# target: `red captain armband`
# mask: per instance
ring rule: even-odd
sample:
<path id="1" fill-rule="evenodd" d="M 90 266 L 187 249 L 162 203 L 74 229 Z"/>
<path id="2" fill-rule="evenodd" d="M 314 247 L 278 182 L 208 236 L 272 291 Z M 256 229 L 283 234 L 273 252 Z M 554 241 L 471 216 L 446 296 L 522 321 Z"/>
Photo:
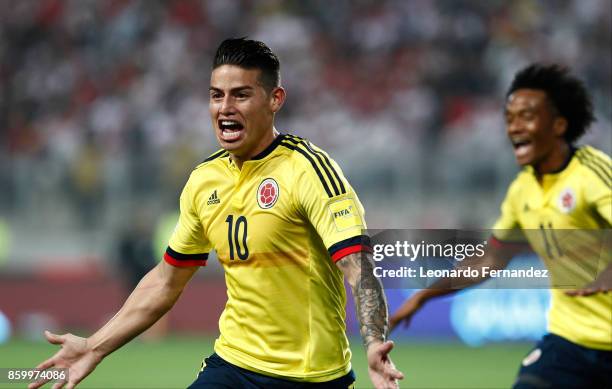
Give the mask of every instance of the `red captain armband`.
<path id="1" fill-rule="evenodd" d="M 362 235 L 346 239 L 331 246 L 328 251 L 333 262 L 337 262 L 341 259 L 348 255 L 355 253 L 362 252 L 360 251 L 372 252 L 372 248 L 371 246 L 369 237 L 365 235 Z"/>
<path id="2" fill-rule="evenodd" d="M 168 246 L 163 256 L 164 260 L 171 265 L 179 267 L 206 266 L 208 257 L 208 253 L 186 254 L 178 253 Z"/>

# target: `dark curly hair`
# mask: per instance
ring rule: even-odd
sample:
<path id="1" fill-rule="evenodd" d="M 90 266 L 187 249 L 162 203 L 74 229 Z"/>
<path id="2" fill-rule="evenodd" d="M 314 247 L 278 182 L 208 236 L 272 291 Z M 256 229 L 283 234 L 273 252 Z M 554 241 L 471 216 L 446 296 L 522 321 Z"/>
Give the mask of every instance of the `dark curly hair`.
<path id="1" fill-rule="evenodd" d="M 567 68 L 556 64 L 546 65 L 535 63 L 517 72 L 506 96 L 507 97 L 519 89 L 535 89 L 544 91 L 552 105 L 561 117 L 567 119 L 567 128 L 564 137 L 569 144 L 574 144 L 586 131 L 591 123 L 595 121 L 592 100 L 583 82 L 569 73 Z"/>
<path id="2" fill-rule="evenodd" d="M 217 49 L 213 62 L 212 68 L 213 70 L 222 65 L 235 65 L 247 69 L 259 69 L 261 72 L 260 80 L 264 87 L 268 92 L 280 85 L 280 64 L 278 58 L 267 45 L 259 41 L 246 39 L 246 37 L 225 39 Z"/>

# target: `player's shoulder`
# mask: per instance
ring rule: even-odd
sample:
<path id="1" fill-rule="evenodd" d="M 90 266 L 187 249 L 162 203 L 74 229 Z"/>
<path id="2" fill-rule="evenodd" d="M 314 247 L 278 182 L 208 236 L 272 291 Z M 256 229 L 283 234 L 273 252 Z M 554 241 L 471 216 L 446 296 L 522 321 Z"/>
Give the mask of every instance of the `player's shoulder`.
<path id="1" fill-rule="evenodd" d="M 608 187 L 612 187 L 612 159 L 606 153 L 591 146 L 585 145 L 587 146 L 582 146 L 575 151 L 575 157 L 579 164 L 579 166 L 583 171 L 586 176 L 592 178 L 595 184 L 603 184 Z"/>
<path id="2" fill-rule="evenodd" d="M 612 160 L 610 156 L 603 151 L 589 145 L 584 145 L 579 147 L 576 151 L 577 156 L 578 155 L 580 154 L 592 156 L 594 158 L 600 159 L 606 161 L 608 162 L 606 163 L 612 163 Z"/>
<path id="3" fill-rule="evenodd" d="M 219 168 L 223 165 L 223 160 L 229 157 L 229 152 L 223 149 L 219 149 L 204 159 L 204 160 L 194 167 L 190 174 L 188 181 L 188 184 L 194 185 L 194 182 L 201 183 L 214 176 L 215 172 L 221 173 L 223 170 Z"/>
<path id="4" fill-rule="evenodd" d="M 308 139 L 290 134 L 281 134 L 282 139 L 279 144 L 285 151 L 284 155 L 287 157 L 296 168 L 302 170 L 309 162 L 317 159 L 316 153 Z"/>
<path id="5" fill-rule="evenodd" d="M 531 190 L 533 190 L 533 171 L 530 166 L 526 166 L 519 170 L 514 177 L 510 183 L 507 188 L 505 197 L 504 201 L 512 203 L 521 199 L 522 198 L 531 194 Z"/>
<path id="6" fill-rule="evenodd" d="M 533 167 L 529 166 L 525 166 L 517 173 L 512 181 L 509 186 L 509 190 L 512 191 L 518 190 L 519 188 L 530 184 L 533 180 L 534 172 Z"/>
<path id="7" fill-rule="evenodd" d="M 337 196 L 347 192 L 347 185 L 340 168 L 328 153 L 305 138 L 289 134 L 282 134 L 283 138 L 279 144 L 290 151 L 289 157 L 296 168 L 296 173 L 303 173 L 314 180 L 321 182 L 323 188 L 329 197 Z"/>
<path id="8" fill-rule="evenodd" d="M 604 152 L 598 149 L 588 145 L 586 145 L 578 148 L 575 152 L 576 157 L 582 165 L 587 166 L 600 166 L 609 168 L 612 167 L 612 161 L 611 157 Z"/>
<path id="9" fill-rule="evenodd" d="M 208 167 L 214 166 L 218 162 L 224 158 L 229 156 L 229 152 L 223 149 L 219 149 L 210 155 L 197 165 L 193 170 L 193 172 L 204 170 Z"/>
<path id="10" fill-rule="evenodd" d="M 300 168 L 309 165 L 321 163 L 326 159 L 329 160 L 329 155 L 321 149 L 305 138 L 290 134 L 282 134 L 281 137 L 280 146 L 288 151 L 285 155 L 296 165 Z"/>

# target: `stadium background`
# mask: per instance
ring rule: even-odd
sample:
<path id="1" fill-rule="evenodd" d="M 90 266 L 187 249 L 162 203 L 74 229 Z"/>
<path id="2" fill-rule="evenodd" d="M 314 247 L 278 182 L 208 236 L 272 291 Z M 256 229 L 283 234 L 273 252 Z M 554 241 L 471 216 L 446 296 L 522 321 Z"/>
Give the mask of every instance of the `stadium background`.
<path id="1" fill-rule="evenodd" d="M 532 61 L 560 62 L 571 67 L 587 84 L 593 94 L 598 121 L 583 141 L 612 152 L 611 47 L 612 4 L 607 0 L 420 1 L 177 1 L 5 0 L 0 3 L 0 307 L 0 367 L 32 367 L 54 350 L 39 340 L 43 327 L 86 335 L 117 310 L 140 265 L 121 255 L 127 244 L 158 259 L 176 219 L 179 192 L 193 166 L 217 149 L 207 109 L 211 55 L 225 37 L 246 36 L 265 41 L 279 54 L 288 100 L 277 120 L 277 129 L 309 138 L 336 158 L 361 197 L 370 228 L 487 228 L 493 221 L 506 188 L 517 170 L 504 130 L 502 111 L 505 91 L 515 71 Z M 523 355 L 543 330 L 547 293 L 535 290 L 488 290 L 467 292 L 428 306 L 415 320 L 411 329 L 393 335 L 399 345 L 393 357 L 407 376 L 402 387 L 508 387 Z M 200 358 L 210 352 L 224 298 L 223 273 L 213 262 L 199 272 L 170 316 L 168 337 L 152 342 L 139 341 L 107 359 L 83 387 L 184 387 L 196 373 Z M 359 387 L 369 387 L 362 352 L 357 338 L 353 342 Z M 411 291 L 390 290 L 389 297 L 392 310 Z M 356 335 L 351 306 L 349 329 Z"/>

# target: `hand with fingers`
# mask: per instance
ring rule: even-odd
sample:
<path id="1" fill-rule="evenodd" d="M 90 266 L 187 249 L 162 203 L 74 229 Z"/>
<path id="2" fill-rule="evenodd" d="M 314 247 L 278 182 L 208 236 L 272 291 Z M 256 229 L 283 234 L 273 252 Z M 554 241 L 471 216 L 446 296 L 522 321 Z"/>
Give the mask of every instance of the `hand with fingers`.
<path id="1" fill-rule="evenodd" d="M 88 343 L 87 339 L 70 334 L 58 335 L 45 330 L 45 338 L 52 344 L 61 346 L 61 349 L 54 355 L 37 366 L 37 369 L 44 370 L 51 368 L 68 369 L 68 374 L 66 380 L 56 382 L 51 389 L 59 389 L 64 388 L 69 389 L 73 388 L 95 369 L 103 357 L 96 355 Z M 41 380 L 28 385 L 28 389 L 36 389 L 46 384 L 50 380 Z"/>
<path id="2" fill-rule="evenodd" d="M 605 286 L 591 285 L 584 288 L 575 290 L 565 291 L 566 295 L 574 297 L 584 297 L 593 295 L 598 293 L 602 293 L 606 294 L 607 293 L 612 292 L 612 288 Z"/>
<path id="3" fill-rule="evenodd" d="M 599 293 L 607 293 L 612 292 L 612 264 L 601 273 L 598 276 L 594 281 L 580 289 L 566 291 L 565 294 L 569 296 L 575 297 L 579 297 L 590 296 Z"/>
<path id="4" fill-rule="evenodd" d="M 394 389 L 399 388 L 398 380 L 404 379 L 404 374 L 398 371 L 395 367 L 389 356 L 390 351 L 393 349 L 394 345 L 393 341 L 386 341 L 372 344 L 368 347 L 367 354 L 369 376 L 376 389 Z"/>
<path id="5" fill-rule="evenodd" d="M 392 332 L 401 322 L 404 326 L 408 326 L 413 316 L 422 306 L 423 302 L 418 294 L 414 294 L 402 304 L 402 306 L 390 316 L 389 321 L 389 331 Z"/>

